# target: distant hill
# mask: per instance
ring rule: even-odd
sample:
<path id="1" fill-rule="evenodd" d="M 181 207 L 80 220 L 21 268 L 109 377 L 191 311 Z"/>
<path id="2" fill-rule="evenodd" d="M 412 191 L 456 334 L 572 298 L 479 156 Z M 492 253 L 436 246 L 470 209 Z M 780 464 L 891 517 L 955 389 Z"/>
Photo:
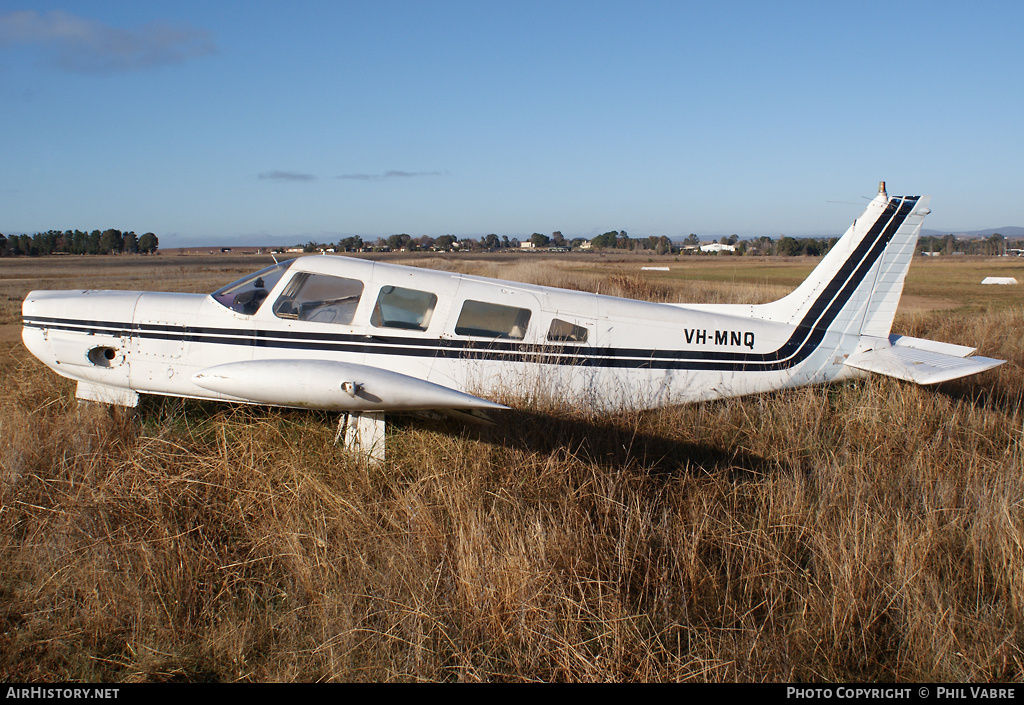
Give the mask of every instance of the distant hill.
<path id="1" fill-rule="evenodd" d="M 945 235 L 952 234 L 959 238 L 969 239 L 974 238 L 986 238 L 996 233 L 1001 234 L 1004 238 L 1011 239 L 1015 239 L 1024 237 L 1024 227 L 1012 226 L 998 228 L 991 228 L 980 230 L 959 232 L 955 232 L 923 229 L 920 234 L 924 236 L 940 237 Z"/>

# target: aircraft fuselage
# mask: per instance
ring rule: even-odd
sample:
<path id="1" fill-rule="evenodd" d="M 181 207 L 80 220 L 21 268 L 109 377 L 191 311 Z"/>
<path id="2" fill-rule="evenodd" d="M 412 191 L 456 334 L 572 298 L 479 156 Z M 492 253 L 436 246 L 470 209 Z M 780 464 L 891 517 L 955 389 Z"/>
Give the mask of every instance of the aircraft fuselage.
<path id="1" fill-rule="evenodd" d="M 255 391 L 261 387 L 289 387 L 288 379 L 261 379 L 269 368 L 253 378 L 249 393 L 227 393 L 198 385 L 195 376 L 221 364 L 261 361 L 331 361 L 393 372 L 473 395 L 562 394 L 604 407 L 647 407 L 756 392 L 797 383 L 826 382 L 844 373 L 842 355 L 852 352 L 858 340 L 831 331 L 829 340 L 810 340 L 793 325 L 688 308 L 339 257 L 306 257 L 282 264 L 280 277 L 251 314 L 241 303 L 233 308 L 216 295 L 101 291 L 31 292 L 24 305 L 24 344 L 58 373 L 82 382 L 86 398 L 106 396 L 109 401 L 132 403 L 135 392 L 275 404 Z M 331 294 L 328 277 L 353 282 L 348 301 L 303 314 L 282 303 L 298 278 L 323 277 L 320 294 Z M 324 402 L 276 395 L 290 406 L 325 406 Z M 352 396 L 341 395 L 326 408 L 347 409 Z"/>
<path id="2" fill-rule="evenodd" d="M 28 349 L 58 373 L 79 381 L 78 397 L 131 405 L 144 393 L 378 414 L 388 410 L 472 410 L 502 408 L 494 399 L 557 398 L 598 409 L 643 408 L 721 398 L 878 373 L 929 385 L 993 368 L 1004 361 L 974 356 L 974 348 L 889 334 L 924 217 L 929 213 L 927 197 L 888 197 L 882 183 L 878 194 L 798 289 L 778 301 L 755 305 L 711 305 L 654 303 L 337 256 L 306 257 L 268 267 L 208 295 L 97 291 L 34 291 L 24 300 L 24 341 Z"/>

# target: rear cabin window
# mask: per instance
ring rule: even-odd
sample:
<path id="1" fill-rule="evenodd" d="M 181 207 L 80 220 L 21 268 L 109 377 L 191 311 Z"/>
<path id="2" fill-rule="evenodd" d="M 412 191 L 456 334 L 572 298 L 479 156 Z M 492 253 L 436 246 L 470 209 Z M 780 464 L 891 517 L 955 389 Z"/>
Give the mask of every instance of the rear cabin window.
<path id="1" fill-rule="evenodd" d="M 455 333 L 461 335 L 520 340 L 524 339 L 531 314 L 531 310 L 477 301 L 467 300 L 463 307 L 456 325 Z"/>
<path id="2" fill-rule="evenodd" d="M 555 342 L 562 342 L 585 343 L 587 339 L 588 329 L 557 318 L 552 320 L 547 335 L 547 340 Z"/>
<path id="3" fill-rule="evenodd" d="M 371 324 L 376 327 L 384 327 L 414 330 L 426 330 L 437 302 L 437 296 L 433 293 L 392 286 L 385 286 L 381 289 L 371 317 Z"/>
<path id="4" fill-rule="evenodd" d="M 298 273 L 287 285 L 273 307 L 275 315 L 282 318 L 314 322 L 346 325 L 351 324 L 363 289 L 363 281 L 314 273 Z"/>

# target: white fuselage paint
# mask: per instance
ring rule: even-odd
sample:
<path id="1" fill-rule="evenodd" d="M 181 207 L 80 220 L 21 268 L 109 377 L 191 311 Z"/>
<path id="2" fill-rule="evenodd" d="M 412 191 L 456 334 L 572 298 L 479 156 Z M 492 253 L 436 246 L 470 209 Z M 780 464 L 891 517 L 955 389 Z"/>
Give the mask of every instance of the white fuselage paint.
<path id="1" fill-rule="evenodd" d="M 26 299 L 24 341 L 29 350 L 61 375 L 102 387 L 129 388 L 136 392 L 210 399 L 239 399 L 196 386 L 192 375 L 216 365 L 254 360 L 333 360 L 392 371 L 475 395 L 557 395 L 604 407 L 646 407 L 710 399 L 833 380 L 845 373 L 842 360 L 856 348 L 858 338 L 831 332 L 797 364 L 779 369 L 744 371 L 729 359 L 774 352 L 795 335 L 794 325 L 687 308 L 330 256 L 297 259 L 266 298 L 272 302 L 288 285 L 290 278 L 304 271 L 361 279 L 365 288 L 350 326 L 278 318 L 267 304 L 251 316 L 231 310 L 208 295 L 100 291 L 34 292 Z M 486 301 L 531 310 L 530 322 L 523 340 L 495 340 L 455 334 L 456 320 L 465 300 Z M 371 313 L 380 287 L 395 285 L 435 293 L 439 300 L 426 330 L 398 330 L 371 326 Z M 545 336 L 554 317 L 587 329 L 586 343 L 550 342 Z M 88 351 L 108 347 L 115 357 L 93 364 Z"/>
<path id="2" fill-rule="evenodd" d="M 400 409 L 480 409 L 500 406 L 481 397 L 510 400 L 527 396 L 555 397 L 601 409 L 650 408 L 829 382 L 874 371 L 926 383 L 974 373 L 1000 363 L 996 360 L 965 361 L 958 345 L 920 352 L 929 341 L 904 340 L 919 351 L 892 351 L 888 334 L 927 206 L 927 197 L 888 197 L 883 189 L 800 287 L 779 301 L 758 305 L 661 304 L 337 256 L 309 256 L 263 270 L 210 295 L 99 291 L 33 291 L 23 303 L 24 341 L 29 350 L 58 373 L 79 381 L 78 397 L 133 405 L 141 393 L 366 412 Z M 307 284 L 319 296 L 304 298 Z"/>

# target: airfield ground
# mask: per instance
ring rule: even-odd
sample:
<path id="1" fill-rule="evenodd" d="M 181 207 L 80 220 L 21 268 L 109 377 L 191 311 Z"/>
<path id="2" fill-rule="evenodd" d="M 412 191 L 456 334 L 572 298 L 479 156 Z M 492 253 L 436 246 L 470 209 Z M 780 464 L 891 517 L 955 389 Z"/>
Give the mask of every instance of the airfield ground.
<path id="1" fill-rule="evenodd" d="M 985 276 L 1013 276 L 1024 284 L 1024 259 L 938 258 L 913 262 L 894 332 L 980 347 L 980 354 L 1010 360 L 990 373 L 929 389 L 881 379 L 668 409 L 603 416 L 565 399 L 518 397 L 492 428 L 400 418 L 389 433 L 387 464 L 377 469 L 356 462 L 333 445 L 335 420 L 328 414 L 145 398 L 136 414 L 75 403 L 73 386 L 30 357 L 20 343 L 20 304 L 36 288 L 111 288 L 207 292 L 271 262 L 267 255 L 61 257 L 0 260 L 0 625 L 0 674 L 12 681 L 325 680 L 1018 681 L 1024 669 L 1024 287 L 980 285 Z M 393 261 L 663 301 L 754 302 L 776 299 L 796 287 L 817 261 L 801 258 L 665 257 L 513 254 L 500 256 L 388 257 Z M 640 271 L 644 265 L 670 266 L 669 272 Z"/>

